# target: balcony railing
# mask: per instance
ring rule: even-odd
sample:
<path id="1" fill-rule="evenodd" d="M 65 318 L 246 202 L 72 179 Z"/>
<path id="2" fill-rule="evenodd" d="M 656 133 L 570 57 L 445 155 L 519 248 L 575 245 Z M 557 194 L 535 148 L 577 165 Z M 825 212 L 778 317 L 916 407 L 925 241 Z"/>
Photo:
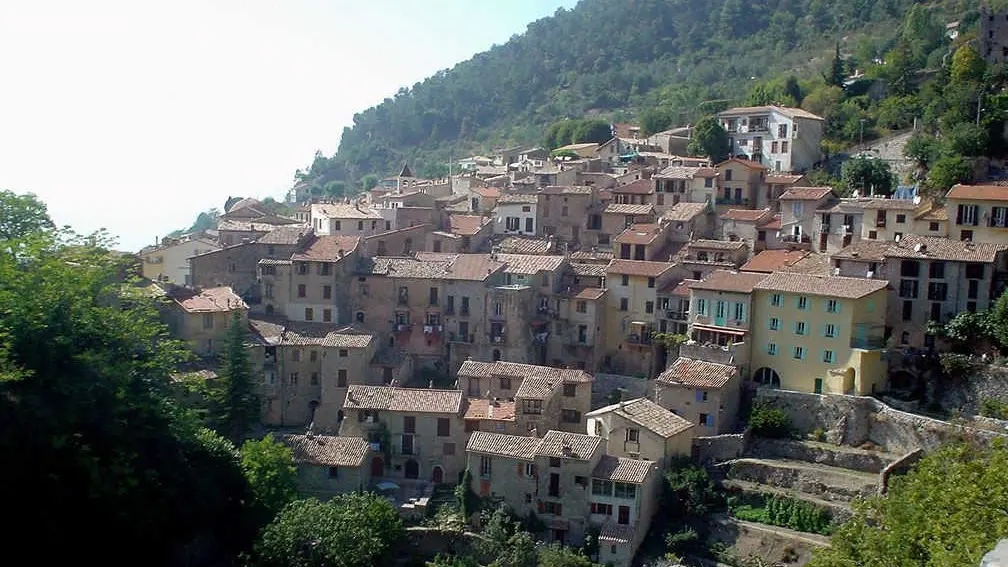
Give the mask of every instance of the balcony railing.
<path id="1" fill-rule="evenodd" d="M 475 342 L 473 334 L 465 335 L 460 335 L 453 332 L 449 334 L 449 342 L 452 343 L 470 344 Z"/>
<path id="2" fill-rule="evenodd" d="M 439 325 L 424 325 L 424 334 L 429 335 L 436 335 L 441 333 L 443 329 L 442 325 L 438 324 Z"/>
<path id="3" fill-rule="evenodd" d="M 806 235 L 798 235 L 789 234 L 781 236 L 781 242 L 796 243 L 802 243 L 807 244 L 811 242 L 810 237 Z"/>
<path id="4" fill-rule="evenodd" d="M 667 310 L 665 314 L 666 314 L 666 319 L 683 321 L 688 319 L 689 314 L 685 311 Z"/>
<path id="5" fill-rule="evenodd" d="M 407 324 L 398 323 L 393 325 L 393 331 L 401 333 L 410 331 L 413 325 Z"/>

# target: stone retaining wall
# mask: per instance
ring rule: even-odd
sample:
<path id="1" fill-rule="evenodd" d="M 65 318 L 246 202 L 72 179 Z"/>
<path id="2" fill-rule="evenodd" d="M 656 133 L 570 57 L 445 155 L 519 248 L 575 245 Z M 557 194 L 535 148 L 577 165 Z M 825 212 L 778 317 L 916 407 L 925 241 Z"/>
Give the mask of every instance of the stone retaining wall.
<path id="1" fill-rule="evenodd" d="M 491 562 L 493 558 L 485 557 L 480 544 L 487 540 L 483 536 L 469 532 L 457 532 L 425 527 L 408 527 L 404 553 L 410 555 L 412 559 L 432 560 L 439 554 L 455 556 L 472 556 L 483 564 Z"/>
<path id="2" fill-rule="evenodd" d="M 1008 438 L 1006 434 L 951 423 L 895 409 L 872 397 L 849 396 L 836 394 L 821 395 L 765 388 L 757 390 L 757 400 L 767 403 L 788 413 L 795 428 L 802 433 L 809 433 L 817 429 L 825 430 L 827 440 L 836 445 L 844 444 L 857 447 L 870 442 L 891 453 L 905 454 L 919 448 L 930 451 L 946 442 L 965 438 L 985 444 L 995 438 Z"/>
<path id="3" fill-rule="evenodd" d="M 760 458 L 780 458 L 806 462 L 870 473 L 879 473 L 894 460 L 877 452 L 845 447 L 835 447 L 827 444 L 780 439 L 767 439 L 757 438 L 750 443 L 748 455 Z"/>
<path id="4" fill-rule="evenodd" d="M 879 479 L 879 495 L 885 495 L 888 489 L 888 483 L 892 476 L 905 474 L 924 456 L 924 452 L 921 448 L 908 453 L 902 457 L 891 463 L 880 472 Z"/>
<path id="5" fill-rule="evenodd" d="M 597 373 L 592 384 L 591 405 L 592 410 L 611 404 L 610 397 L 613 392 L 619 390 L 622 394 L 622 400 L 629 400 L 647 396 L 648 389 L 648 380 L 631 376 Z"/>
<path id="6" fill-rule="evenodd" d="M 743 434 L 731 434 L 703 437 L 695 437 L 692 443 L 693 459 L 698 464 L 705 464 L 724 461 L 742 457 L 746 452 L 750 437 L 748 428 Z"/>

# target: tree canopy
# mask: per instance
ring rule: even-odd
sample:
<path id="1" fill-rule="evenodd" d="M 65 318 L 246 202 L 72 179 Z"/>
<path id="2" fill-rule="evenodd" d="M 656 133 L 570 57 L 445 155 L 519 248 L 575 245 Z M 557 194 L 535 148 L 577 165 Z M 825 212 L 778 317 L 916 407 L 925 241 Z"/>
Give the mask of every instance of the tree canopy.
<path id="1" fill-rule="evenodd" d="M 686 150 L 694 155 L 708 156 L 715 164 L 723 161 L 729 157 L 730 150 L 728 134 L 713 116 L 708 116 L 703 118 L 695 125 L 693 135 Z"/>
<path id="2" fill-rule="evenodd" d="M 23 238 L 33 233 L 43 232 L 53 229 L 54 225 L 48 214 L 46 205 L 33 194 L 17 194 L 5 190 L 0 192 L 0 241 L 18 239 Z"/>
<path id="3" fill-rule="evenodd" d="M 890 195 L 895 188 L 895 178 L 888 164 L 884 160 L 862 157 L 847 160 L 843 165 L 841 171 L 841 179 L 848 195 L 856 191 L 862 196 L 867 196 L 871 194 L 886 196 Z"/>

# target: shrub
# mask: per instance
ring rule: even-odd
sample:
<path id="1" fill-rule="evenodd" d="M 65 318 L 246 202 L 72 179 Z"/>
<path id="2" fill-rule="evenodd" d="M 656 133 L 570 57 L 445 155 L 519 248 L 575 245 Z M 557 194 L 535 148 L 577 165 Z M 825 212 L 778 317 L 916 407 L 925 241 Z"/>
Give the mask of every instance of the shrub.
<path id="1" fill-rule="evenodd" d="M 757 404 L 752 410 L 749 420 L 749 425 L 755 435 L 763 437 L 774 438 L 782 438 L 790 436 L 791 432 L 791 420 L 787 413 L 780 409 L 772 407 L 766 404 Z"/>
<path id="2" fill-rule="evenodd" d="M 976 364 L 972 356 L 964 354 L 948 353 L 942 353 L 940 356 L 940 364 L 946 376 L 955 379 L 964 379 L 969 376 L 975 368 Z"/>
<path id="3" fill-rule="evenodd" d="M 730 512 L 733 516 L 742 520 L 762 523 L 789 528 L 798 531 L 827 535 L 831 532 L 832 524 L 831 513 L 827 509 L 808 502 L 785 496 L 760 494 L 756 495 L 749 494 L 735 500 Z"/>
<path id="4" fill-rule="evenodd" d="M 980 410 L 980 414 L 985 417 L 1003 420 L 1008 420 L 1008 403 L 1005 402 L 996 398 L 987 397 L 982 399 Z"/>

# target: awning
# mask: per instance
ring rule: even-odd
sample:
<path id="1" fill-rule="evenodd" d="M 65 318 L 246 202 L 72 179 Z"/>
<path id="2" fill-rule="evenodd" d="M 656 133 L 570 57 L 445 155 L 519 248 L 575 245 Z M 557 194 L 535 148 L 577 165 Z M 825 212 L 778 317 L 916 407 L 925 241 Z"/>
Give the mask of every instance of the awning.
<path id="1" fill-rule="evenodd" d="M 725 327 L 710 325 L 693 324 L 693 330 L 700 330 L 718 333 L 728 334 L 736 336 L 745 336 L 749 331 L 742 329 Z"/>

